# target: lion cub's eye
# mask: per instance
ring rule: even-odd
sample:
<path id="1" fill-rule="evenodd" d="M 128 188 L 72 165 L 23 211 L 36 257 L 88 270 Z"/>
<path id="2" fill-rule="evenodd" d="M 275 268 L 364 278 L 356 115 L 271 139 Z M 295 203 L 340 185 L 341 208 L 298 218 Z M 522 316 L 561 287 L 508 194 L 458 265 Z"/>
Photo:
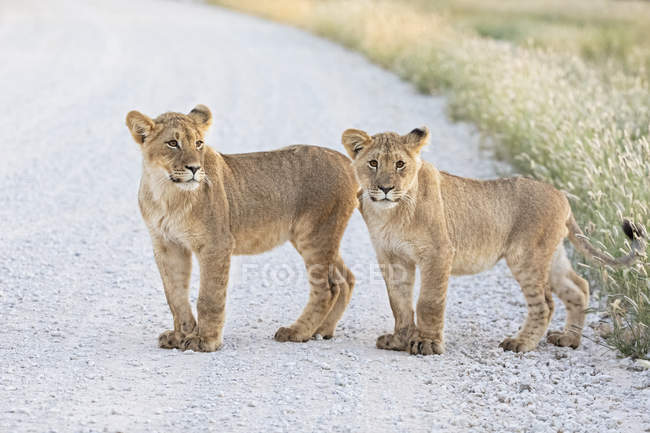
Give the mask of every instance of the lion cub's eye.
<path id="1" fill-rule="evenodd" d="M 369 161 L 368 165 L 372 168 L 377 168 L 378 166 L 378 162 L 376 160 L 373 160 Z"/>
<path id="2" fill-rule="evenodd" d="M 396 162 L 396 168 L 399 169 L 403 168 L 405 165 L 406 164 L 402 161 L 400 160 Z"/>
<path id="3" fill-rule="evenodd" d="M 167 146 L 171 148 L 179 148 L 178 142 L 175 140 L 171 140 L 166 142 Z"/>
<path id="4" fill-rule="evenodd" d="M 198 140 L 197 142 L 196 140 L 196 146 L 197 150 L 200 150 L 203 146 L 204 142 L 202 140 Z"/>

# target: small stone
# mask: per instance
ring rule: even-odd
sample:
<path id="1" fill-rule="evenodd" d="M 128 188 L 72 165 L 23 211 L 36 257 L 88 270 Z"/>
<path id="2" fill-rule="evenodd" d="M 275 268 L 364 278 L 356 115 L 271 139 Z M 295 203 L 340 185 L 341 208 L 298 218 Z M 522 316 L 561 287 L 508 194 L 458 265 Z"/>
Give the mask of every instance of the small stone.
<path id="1" fill-rule="evenodd" d="M 604 322 L 600 322 L 595 329 L 599 336 L 603 338 L 607 338 L 611 336 L 613 332 L 613 328 L 611 324 Z"/>
<path id="2" fill-rule="evenodd" d="M 525 391 L 527 391 L 531 392 L 532 390 L 532 388 L 530 384 L 520 384 L 519 389 L 519 393 L 521 393 Z"/>
<path id="3" fill-rule="evenodd" d="M 637 359 L 636 362 L 636 364 L 646 369 L 650 369 L 650 361 L 642 359 Z"/>

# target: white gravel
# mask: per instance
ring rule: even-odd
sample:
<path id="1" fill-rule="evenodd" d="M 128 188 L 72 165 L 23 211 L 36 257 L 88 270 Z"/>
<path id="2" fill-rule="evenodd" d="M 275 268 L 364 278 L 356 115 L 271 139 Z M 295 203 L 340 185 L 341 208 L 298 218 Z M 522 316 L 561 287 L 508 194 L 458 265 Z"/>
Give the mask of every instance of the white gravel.
<path id="1" fill-rule="evenodd" d="M 208 355 L 157 349 L 157 335 L 172 323 L 136 202 L 141 158 L 124 125 L 124 115 L 132 108 L 154 116 L 166 110 L 188 110 L 198 103 L 208 104 L 216 118 L 207 143 L 224 153 L 270 149 L 294 143 L 316 143 L 342 150 L 338 139 L 345 128 L 406 131 L 425 124 L 433 131 L 428 159 L 454 173 L 479 177 L 493 176 L 494 166 L 479 150 L 477 137 L 467 126 L 449 123 L 444 114 L 444 99 L 418 95 L 412 87 L 338 46 L 283 26 L 198 4 L 142 1 L 7 1 L 0 2 L 2 166 L 0 170 L 0 311 L 3 323 L 0 341 L 0 432 L 167 431 L 374 431 L 647 431 L 650 426 L 650 375 L 597 344 L 593 331 L 587 327 L 584 345 L 575 351 L 541 344 L 537 351 L 523 355 L 503 352 L 496 346 L 505 336 L 515 333 L 526 312 L 521 292 L 503 265 L 479 276 L 456 278 L 450 284 L 446 328 L 447 352 L 443 356 L 417 357 L 374 349 L 375 337 L 393 328 L 392 316 L 365 226 L 356 212 L 341 245 L 344 259 L 356 272 L 358 283 L 335 340 L 292 344 L 272 341 L 276 329 L 295 320 L 309 294 L 300 257 L 287 245 L 264 255 L 234 259 L 223 350 Z M 563 309 L 558 301 L 554 329 L 563 324 Z"/>

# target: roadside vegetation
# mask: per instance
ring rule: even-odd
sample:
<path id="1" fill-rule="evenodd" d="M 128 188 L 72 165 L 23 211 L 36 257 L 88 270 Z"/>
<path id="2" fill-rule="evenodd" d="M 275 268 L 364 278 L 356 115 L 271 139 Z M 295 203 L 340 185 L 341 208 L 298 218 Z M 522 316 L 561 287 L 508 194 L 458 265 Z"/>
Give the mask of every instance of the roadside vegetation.
<path id="1" fill-rule="evenodd" d="M 449 111 L 454 118 L 472 121 L 493 143 L 499 156 L 509 161 L 518 171 L 552 183 L 569 195 L 576 218 L 593 242 L 614 255 L 626 254 L 630 248 L 619 226 L 624 217 L 650 228 L 650 147 L 648 134 L 650 125 L 650 2 L 587 0 L 538 2 L 515 0 L 371 0 L 275 0 L 267 3 L 254 0 L 212 0 L 218 4 L 294 25 L 342 44 L 366 55 L 369 59 L 411 81 L 423 92 L 444 92 L 450 98 Z M 591 264 L 580 265 L 600 297 L 600 308 L 611 315 L 614 330 L 606 341 L 625 355 L 648 359 L 650 347 L 650 261 L 646 255 L 634 269 L 616 270 Z"/>

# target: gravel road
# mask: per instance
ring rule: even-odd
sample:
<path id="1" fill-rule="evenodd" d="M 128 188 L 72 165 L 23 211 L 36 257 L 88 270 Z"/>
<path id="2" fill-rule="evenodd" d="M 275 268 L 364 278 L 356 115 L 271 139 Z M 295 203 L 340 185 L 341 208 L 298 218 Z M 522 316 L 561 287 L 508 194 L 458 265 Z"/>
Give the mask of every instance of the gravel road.
<path id="1" fill-rule="evenodd" d="M 587 327 L 584 345 L 575 351 L 541 343 L 537 351 L 526 354 L 503 353 L 496 345 L 506 336 L 516 332 L 526 312 L 522 294 L 503 264 L 482 275 L 456 278 L 450 283 L 446 329 L 447 351 L 443 356 L 417 357 L 374 349 L 375 337 L 392 329 L 392 316 L 367 232 L 358 212 L 353 216 L 342 245 L 342 255 L 358 276 L 355 293 L 333 341 L 314 340 L 304 344 L 275 343 L 272 337 L 277 328 L 296 319 L 309 293 L 301 259 L 289 244 L 263 255 L 233 260 L 223 349 L 210 355 L 157 349 L 157 335 L 170 326 L 171 318 L 153 259 L 150 242 L 135 203 L 142 159 L 124 124 L 125 113 L 134 108 L 153 116 L 168 110 L 187 111 L 199 102 L 210 106 L 216 119 L 206 143 L 224 153 L 272 149 L 294 143 L 320 143 L 342 151 L 339 134 L 349 126 L 376 132 L 389 129 L 404 132 L 421 125 L 429 126 L 433 134 L 426 158 L 454 173 L 477 177 L 495 176 L 494 166 L 479 148 L 477 135 L 466 125 L 450 123 L 444 113 L 445 99 L 420 95 L 408 84 L 338 46 L 290 28 L 201 4 L 145 1 L 4 1 L 0 1 L 0 95 L 0 126 L 4 133 L 0 179 L 0 312 L 4 324 L 0 340 L 0 432 L 126 431 L 131 432 L 357 431 L 388 432 L 443 431 L 647 431 L 650 426 L 650 374 L 599 345 L 593 331 Z M 558 301 L 553 328 L 562 326 L 565 312 Z M 194 275 L 192 296 L 195 300 L 199 280 Z"/>

